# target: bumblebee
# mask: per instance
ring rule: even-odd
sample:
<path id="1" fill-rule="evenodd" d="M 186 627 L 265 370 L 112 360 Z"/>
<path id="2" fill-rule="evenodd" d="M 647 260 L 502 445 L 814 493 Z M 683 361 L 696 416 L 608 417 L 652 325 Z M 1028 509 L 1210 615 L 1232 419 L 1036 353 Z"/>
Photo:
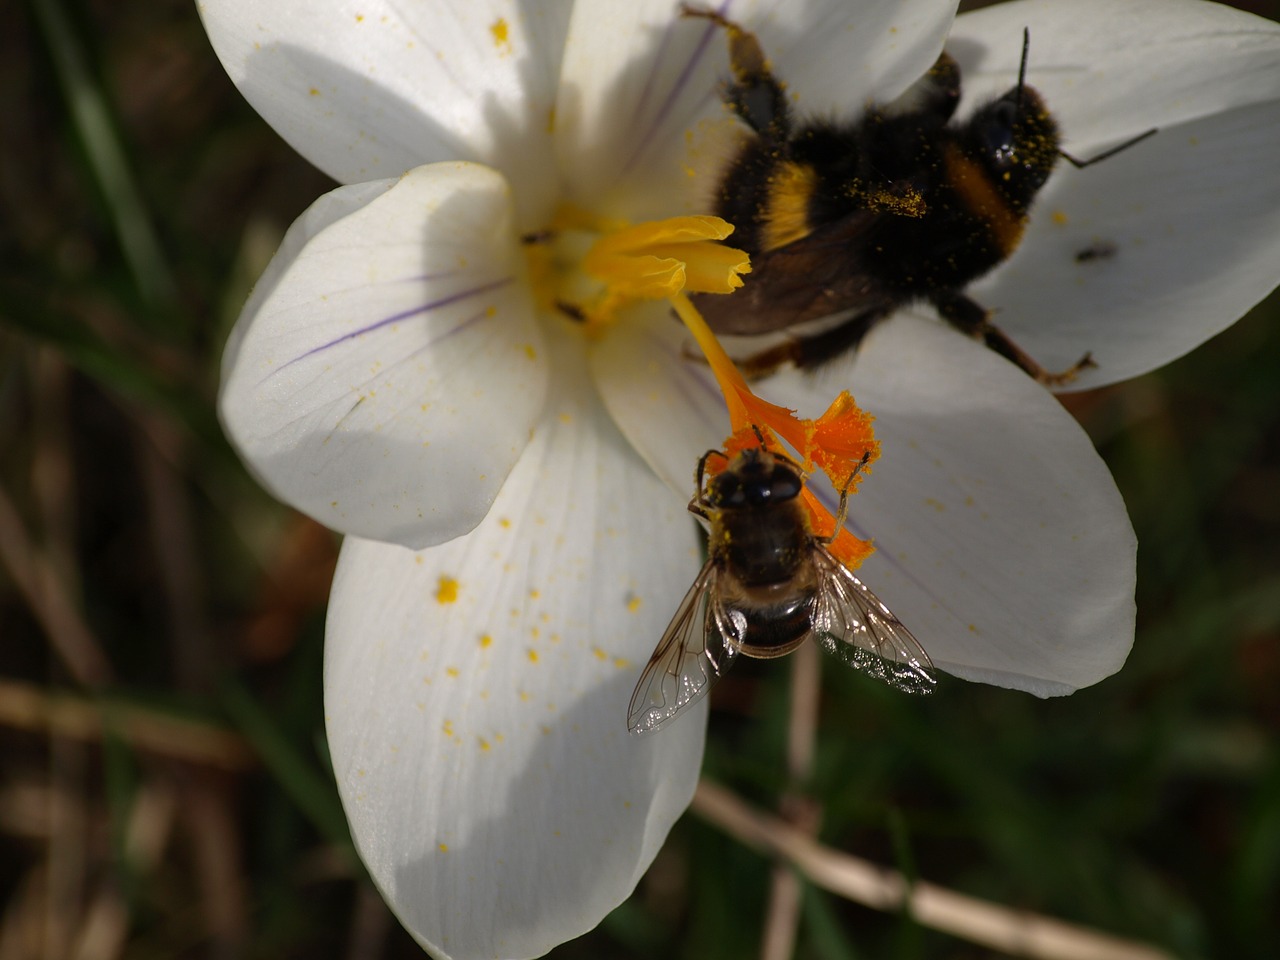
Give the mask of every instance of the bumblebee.
<path id="1" fill-rule="evenodd" d="M 692 298 L 714 332 L 726 335 L 763 335 L 836 314 L 847 315 L 819 333 L 794 337 L 739 364 L 750 375 L 763 375 L 788 362 L 802 368 L 813 367 L 857 346 L 871 327 L 901 307 L 924 301 L 957 329 L 981 341 L 1047 386 L 1061 386 L 1094 363 L 1088 353 L 1064 372 L 1048 372 L 991 322 L 989 312 L 964 293 L 966 287 L 1010 256 L 1022 238 L 1032 203 L 1060 157 L 1080 168 L 1105 159 L 1155 133 L 1154 129 L 1084 162 L 1061 151 L 1059 128 L 1040 95 L 1025 82 L 1029 35 L 1025 34 L 1017 85 L 961 123 L 950 122 L 960 100 L 959 64 L 944 52 L 921 80 L 896 103 L 871 106 L 859 120 L 837 122 L 793 117 L 782 83 L 772 74 L 756 37 L 717 13 L 683 7 L 683 16 L 709 19 L 728 33 L 732 79 L 724 88 L 724 101 L 754 133 L 724 171 L 715 199 L 715 213 L 736 226 L 733 243 L 751 255 L 752 271 L 743 288 L 730 296 L 699 295 Z"/>
<path id="2" fill-rule="evenodd" d="M 796 462 L 760 447 L 750 447 L 730 458 L 723 451 L 709 451 L 699 459 L 690 511 L 709 525 L 708 557 L 658 644 L 633 693 L 628 710 L 628 728 L 635 734 L 651 733 L 704 696 L 740 654 L 765 660 L 790 653 L 811 637 L 845 662 L 906 692 L 928 693 L 934 684 L 931 660 L 912 634 L 876 596 L 828 550 L 845 516 L 849 485 L 843 490 L 831 538 L 814 536 L 800 498 L 805 480 Z M 713 456 L 727 461 L 727 466 L 707 481 L 706 466 Z"/>

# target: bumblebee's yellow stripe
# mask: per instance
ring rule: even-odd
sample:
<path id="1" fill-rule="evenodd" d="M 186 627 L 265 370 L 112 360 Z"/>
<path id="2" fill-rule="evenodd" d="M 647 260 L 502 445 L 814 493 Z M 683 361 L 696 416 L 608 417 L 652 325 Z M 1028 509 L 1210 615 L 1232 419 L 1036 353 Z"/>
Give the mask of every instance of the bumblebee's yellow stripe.
<path id="1" fill-rule="evenodd" d="M 983 220 L 990 227 L 993 240 L 1002 256 L 1007 257 L 1015 250 L 1020 241 L 1026 226 L 1026 218 L 1014 212 L 979 164 L 967 158 L 956 144 L 948 144 L 945 148 L 944 157 L 947 181 L 959 195 L 972 214 Z"/>
<path id="2" fill-rule="evenodd" d="M 779 165 L 770 179 L 763 219 L 762 248 L 766 251 L 784 246 L 806 236 L 810 231 L 808 211 L 809 203 L 817 184 L 816 174 L 812 167 L 785 161 Z"/>

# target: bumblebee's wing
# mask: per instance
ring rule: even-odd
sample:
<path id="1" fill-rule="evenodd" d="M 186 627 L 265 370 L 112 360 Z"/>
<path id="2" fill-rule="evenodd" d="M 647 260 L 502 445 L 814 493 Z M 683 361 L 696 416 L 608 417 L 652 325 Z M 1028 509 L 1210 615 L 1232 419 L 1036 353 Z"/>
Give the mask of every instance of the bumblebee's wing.
<path id="1" fill-rule="evenodd" d="M 822 545 L 816 545 L 814 560 L 821 576 L 814 608 L 813 631 L 816 640 L 829 652 L 838 656 L 851 666 L 908 693 L 929 694 L 936 682 L 931 672 L 933 665 L 928 655 L 908 629 L 866 586 Z"/>
<path id="2" fill-rule="evenodd" d="M 716 587 L 718 570 L 709 560 L 695 579 L 654 651 L 633 693 L 628 709 L 628 728 L 632 733 L 641 734 L 652 732 L 703 697 L 728 668 L 737 654 L 738 647 L 725 641 L 721 626 L 733 631 L 733 620 L 720 604 Z"/>
<path id="3" fill-rule="evenodd" d="M 744 277 L 743 287 L 730 295 L 702 294 L 693 299 L 712 329 L 718 334 L 751 336 L 774 332 L 847 310 L 888 310 L 893 302 L 875 276 L 866 267 L 859 252 L 866 241 L 865 234 L 883 214 L 861 209 L 832 223 L 816 229 L 780 247 L 751 255 L 751 272 Z"/>

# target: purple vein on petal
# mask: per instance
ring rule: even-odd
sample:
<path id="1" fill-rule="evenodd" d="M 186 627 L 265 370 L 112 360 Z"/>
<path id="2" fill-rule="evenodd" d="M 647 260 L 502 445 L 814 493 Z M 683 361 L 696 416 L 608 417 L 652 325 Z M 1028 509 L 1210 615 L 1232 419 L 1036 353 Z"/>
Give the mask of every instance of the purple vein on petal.
<path id="1" fill-rule="evenodd" d="M 391 324 L 444 307 L 457 303 L 471 297 L 482 295 L 512 283 L 512 277 L 506 277 L 444 297 L 438 300 L 411 308 L 381 319 L 315 347 L 283 363 L 264 379 L 264 382 L 293 364 L 338 345 Z"/>
<path id="2" fill-rule="evenodd" d="M 441 336 L 426 343 L 398 360 L 388 368 L 382 370 L 353 387 L 352 391 L 358 394 L 348 409 L 335 423 L 323 441 L 322 445 L 329 442 L 364 402 L 369 394 L 365 392 L 367 387 L 376 381 L 385 381 L 397 370 L 420 356 L 438 344 L 442 340 L 452 336 L 484 318 L 488 313 L 481 309 Z"/>
<path id="3" fill-rule="evenodd" d="M 629 173 L 644 153 L 658 130 L 667 118 L 672 108 L 688 82 L 690 76 L 708 49 L 713 33 L 719 28 L 708 22 L 696 47 L 642 136 L 636 142 L 636 146 L 622 168 L 622 175 Z M 672 29 L 677 25 L 672 21 L 665 32 L 656 55 L 650 62 L 650 72 L 643 91 L 640 106 L 647 101 L 669 43 Z M 732 0 L 726 0 L 720 5 L 719 12 L 724 16 Z"/>

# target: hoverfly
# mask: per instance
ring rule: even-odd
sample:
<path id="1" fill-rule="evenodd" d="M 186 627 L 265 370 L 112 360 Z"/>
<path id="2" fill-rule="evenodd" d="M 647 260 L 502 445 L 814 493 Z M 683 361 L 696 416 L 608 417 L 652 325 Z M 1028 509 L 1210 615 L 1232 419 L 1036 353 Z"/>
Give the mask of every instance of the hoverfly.
<path id="1" fill-rule="evenodd" d="M 903 623 L 827 549 L 841 527 L 847 506 L 848 483 L 842 492 L 833 535 L 825 538 L 814 535 L 800 497 L 805 482 L 798 464 L 787 456 L 764 449 L 763 443 L 732 456 L 713 450 L 700 457 L 695 474 L 695 494 L 687 508 L 709 525 L 708 557 L 659 642 L 634 691 L 628 709 L 628 728 L 638 734 L 653 732 L 705 695 L 740 654 L 763 659 L 787 655 L 810 637 L 851 666 L 909 693 L 929 693 L 935 683 L 930 658 Z M 707 479 L 707 461 L 715 456 L 728 461 L 724 470 Z"/>

